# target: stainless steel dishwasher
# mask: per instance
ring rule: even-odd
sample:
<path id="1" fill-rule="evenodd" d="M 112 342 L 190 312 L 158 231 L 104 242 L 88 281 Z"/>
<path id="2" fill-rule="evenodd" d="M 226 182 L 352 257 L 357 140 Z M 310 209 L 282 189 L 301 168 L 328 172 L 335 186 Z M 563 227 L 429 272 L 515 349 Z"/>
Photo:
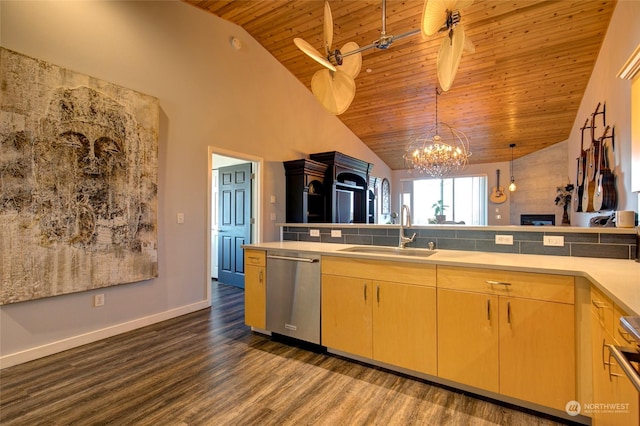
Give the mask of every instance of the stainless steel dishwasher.
<path id="1" fill-rule="evenodd" d="M 267 251 L 266 311 L 266 329 L 272 332 L 320 345 L 320 256 L 287 252 L 281 252 Z"/>

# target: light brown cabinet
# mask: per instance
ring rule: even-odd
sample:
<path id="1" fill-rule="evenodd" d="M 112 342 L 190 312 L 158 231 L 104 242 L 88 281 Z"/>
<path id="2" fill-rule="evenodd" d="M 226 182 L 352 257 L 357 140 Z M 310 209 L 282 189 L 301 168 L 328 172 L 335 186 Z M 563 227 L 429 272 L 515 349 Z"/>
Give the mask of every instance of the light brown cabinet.
<path id="1" fill-rule="evenodd" d="M 622 346 L 628 345 L 627 337 L 619 324 L 619 318 L 625 315 L 625 312 L 600 291 L 596 287 L 591 287 L 591 335 L 593 379 L 593 405 L 585 407 L 591 412 L 594 426 L 613 425 L 637 426 L 640 422 L 639 393 L 626 377 L 609 353 L 607 346 L 611 344 Z M 618 404 L 613 409 L 605 404 Z"/>
<path id="2" fill-rule="evenodd" d="M 495 393 L 499 393 L 498 297 L 488 294 L 482 294 L 445 289 L 437 289 L 438 325 L 438 376 L 449 380 L 487 390 Z"/>
<path id="3" fill-rule="evenodd" d="M 248 249 L 244 251 L 245 272 L 245 324 L 257 328 L 266 329 L 266 255 L 265 251 L 259 250 L 250 250 Z"/>
<path id="4" fill-rule="evenodd" d="M 575 399 L 576 391 L 574 293 L 573 277 L 473 268 L 465 268 L 438 266 L 438 375 L 444 378 L 560 410 L 564 410 L 567 402 Z"/>
<path id="5" fill-rule="evenodd" d="M 323 257 L 322 269 L 322 344 L 330 348 L 404 368 L 429 374 L 436 374 L 436 313 L 435 267 L 431 265 L 410 264 L 327 257 Z"/>

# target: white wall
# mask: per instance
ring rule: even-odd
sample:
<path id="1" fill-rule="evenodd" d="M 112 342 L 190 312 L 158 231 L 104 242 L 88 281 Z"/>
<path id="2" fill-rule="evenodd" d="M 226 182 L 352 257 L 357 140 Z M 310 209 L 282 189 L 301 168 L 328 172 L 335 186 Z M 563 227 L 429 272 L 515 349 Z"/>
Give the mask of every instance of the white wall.
<path id="1" fill-rule="evenodd" d="M 187 4 L 176 1 L 42 1 L 4 1 L 0 3 L 0 39 L 3 47 L 157 97 L 161 106 L 159 150 L 159 278 L 149 281 L 15 304 L 0 307 L 0 361 L 6 366 L 165 318 L 208 306 L 209 272 L 207 268 L 209 150 L 211 146 L 264 159 L 261 212 L 266 213 L 275 208 L 269 204 L 270 194 L 277 194 L 279 203 L 284 203 L 284 172 L 282 161 L 301 158 L 311 153 L 336 150 L 375 164 L 375 176 L 390 177 L 390 169 L 336 118 L 326 113 L 306 88 L 241 28 Z M 267 214 L 262 226 L 262 240 L 278 239 L 278 230 Z M 100 308 L 92 308 L 92 297 L 98 292 L 106 294 L 106 305 Z M 229 42 L 232 35 L 242 40 L 243 48 L 235 51 Z M 179 226 L 175 220 L 177 211 L 185 213 L 185 223 Z"/>
<path id="2" fill-rule="evenodd" d="M 631 81 L 617 78 L 618 73 L 640 42 L 640 0 L 620 0 L 617 4 L 599 55 L 579 108 L 568 142 L 568 166 L 570 175 L 575 183 L 576 165 L 575 158 L 579 156 L 581 139 L 581 128 L 593 112 L 599 102 L 606 103 L 606 123 L 615 126 L 615 151 L 609 155 L 609 163 L 615 176 L 618 202 L 617 210 L 631 210 L 638 211 L 638 195 L 631 192 Z M 590 218 L 598 214 L 572 213 L 571 223 L 575 225 L 587 226 Z"/>
<path id="3" fill-rule="evenodd" d="M 555 199 L 557 195 L 557 187 L 566 185 L 571 182 L 575 182 L 575 176 L 570 177 L 568 173 L 567 152 L 567 142 L 565 141 L 516 159 L 513 167 L 517 190 L 511 194 L 510 203 L 510 224 L 519 226 L 521 214 L 556 214 L 556 226 L 562 223 L 563 208 L 555 204 Z M 517 144 L 513 151 L 517 153 Z"/>

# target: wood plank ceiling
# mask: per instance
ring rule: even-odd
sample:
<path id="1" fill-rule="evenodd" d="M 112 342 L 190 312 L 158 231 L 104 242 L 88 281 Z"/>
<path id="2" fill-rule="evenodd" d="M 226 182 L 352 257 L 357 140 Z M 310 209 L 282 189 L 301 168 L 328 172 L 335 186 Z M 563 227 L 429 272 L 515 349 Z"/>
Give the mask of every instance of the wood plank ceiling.
<path id="1" fill-rule="evenodd" d="M 615 1 L 568 0 L 552 1 L 526 0 L 476 0 L 474 4 L 461 12 L 461 22 L 476 47 L 475 53 L 464 53 L 453 87 L 438 98 L 438 118 L 466 134 L 470 142 L 471 164 L 507 161 L 511 158 L 509 144 L 515 142 L 514 157 L 518 158 L 567 139 L 602 43 L 615 5 Z M 364 52 L 362 70 L 356 80 L 356 96 L 349 109 L 338 117 L 392 169 L 404 169 L 402 156 L 412 136 L 435 121 L 436 57 L 444 33 L 425 38 L 419 34 L 395 42 L 386 50 L 372 49 Z M 241 26 L 302 82 L 309 89 L 312 75 L 322 67 L 296 48 L 292 38 L 301 37 L 321 51 L 323 32 L 323 0 L 183 0 L 189 3 Z M 334 50 L 350 40 L 364 47 L 379 38 L 382 26 L 382 0 L 330 0 L 334 24 Z M 398 35 L 420 27 L 424 0 L 386 0 L 386 34 Z M 611 64 L 614 69 L 623 64 Z"/>

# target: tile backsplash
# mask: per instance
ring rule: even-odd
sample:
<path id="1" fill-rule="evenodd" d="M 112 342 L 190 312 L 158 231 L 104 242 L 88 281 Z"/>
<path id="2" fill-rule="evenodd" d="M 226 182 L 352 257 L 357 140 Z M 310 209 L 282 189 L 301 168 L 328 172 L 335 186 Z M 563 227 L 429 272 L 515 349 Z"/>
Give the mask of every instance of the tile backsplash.
<path id="1" fill-rule="evenodd" d="M 635 233 L 628 234 L 599 232 L 564 232 L 556 227 L 535 231 L 507 231 L 491 229 L 484 230 L 472 229 L 440 229 L 423 227 L 407 230 L 406 235 L 417 233 L 415 240 L 406 247 L 427 248 L 429 242 L 435 243 L 435 247 L 442 249 L 529 254 L 622 259 L 636 259 L 637 245 L 637 237 Z M 287 224 L 282 226 L 282 240 L 366 245 L 397 246 L 399 238 L 399 228 L 367 226 L 327 227 L 315 227 L 309 224 L 295 225 Z M 544 236 L 564 236 L 564 246 L 560 247 L 543 245 Z M 513 235 L 513 245 L 495 245 L 495 235 Z M 310 237 L 309 229 L 319 229 L 320 237 Z M 331 230 L 340 230 L 341 237 L 331 237 Z"/>

